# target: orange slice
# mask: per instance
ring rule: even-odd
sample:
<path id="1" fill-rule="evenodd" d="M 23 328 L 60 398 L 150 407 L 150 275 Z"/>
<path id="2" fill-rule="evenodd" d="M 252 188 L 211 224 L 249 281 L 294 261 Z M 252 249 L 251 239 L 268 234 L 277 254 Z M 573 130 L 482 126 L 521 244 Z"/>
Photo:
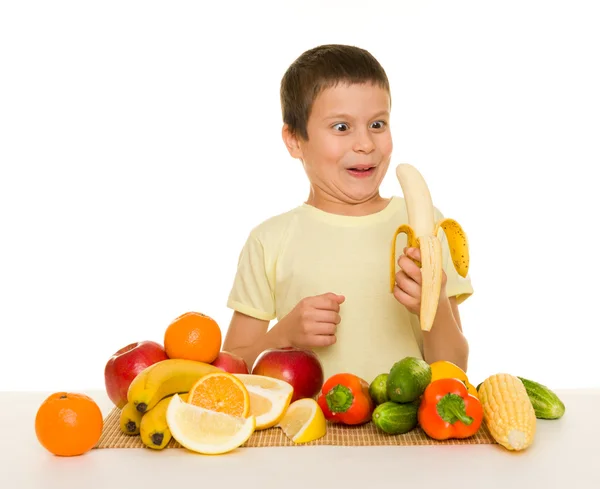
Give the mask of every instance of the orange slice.
<path id="1" fill-rule="evenodd" d="M 209 410 L 223 413 L 238 417 L 248 417 L 250 410 L 250 397 L 248 391 L 241 380 L 236 377 L 232 374 L 225 372 L 214 372 L 203 376 L 193 385 L 189 392 L 187 403 Z"/>

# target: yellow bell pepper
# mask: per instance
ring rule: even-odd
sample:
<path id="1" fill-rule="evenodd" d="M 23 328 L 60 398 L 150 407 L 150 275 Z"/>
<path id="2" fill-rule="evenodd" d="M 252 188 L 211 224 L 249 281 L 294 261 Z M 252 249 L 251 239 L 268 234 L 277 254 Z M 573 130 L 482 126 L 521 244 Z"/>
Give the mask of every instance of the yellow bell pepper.
<path id="1" fill-rule="evenodd" d="M 461 368 L 452 362 L 439 360 L 430 364 L 432 374 L 432 378 L 431 382 L 444 378 L 455 378 L 462 381 L 465 385 L 469 393 L 475 397 L 479 398 L 476 388 L 470 383 L 466 374 Z"/>

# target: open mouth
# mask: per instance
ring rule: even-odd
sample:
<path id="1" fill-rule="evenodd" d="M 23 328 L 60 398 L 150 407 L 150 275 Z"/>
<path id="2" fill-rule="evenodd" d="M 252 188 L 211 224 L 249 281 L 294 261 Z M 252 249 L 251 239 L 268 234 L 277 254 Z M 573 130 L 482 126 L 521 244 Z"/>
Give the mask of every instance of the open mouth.
<path id="1" fill-rule="evenodd" d="M 372 167 L 362 167 L 348 168 L 347 171 L 352 175 L 356 177 L 363 177 L 363 178 L 371 175 L 375 170 L 375 166 L 370 166 Z"/>

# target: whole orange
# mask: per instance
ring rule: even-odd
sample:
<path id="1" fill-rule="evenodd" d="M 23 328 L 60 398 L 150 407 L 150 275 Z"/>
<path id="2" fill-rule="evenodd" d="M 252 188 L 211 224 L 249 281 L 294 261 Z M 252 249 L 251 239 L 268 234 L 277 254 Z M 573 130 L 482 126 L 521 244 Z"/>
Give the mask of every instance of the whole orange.
<path id="1" fill-rule="evenodd" d="M 221 347 L 222 336 L 220 328 L 216 321 L 207 315 L 197 312 L 187 312 L 174 320 L 166 329 L 164 339 L 164 346 L 168 356 L 173 359 L 185 359 L 198 361 L 208 363 L 212 363 L 217 357 L 220 351 Z"/>
<path id="2" fill-rule="evenodd" d="M 41 445 L 54 455 L 63 456 L 74 456 L 81 455 L 94 447 L 99 440 L 103 429 L 103 417 L 100 409 L 94 400 L 85 394 L 61 392 L 57 392 L 45 399 L 38 409 L 35 420 L 35 430 L 37 438 Z"/>

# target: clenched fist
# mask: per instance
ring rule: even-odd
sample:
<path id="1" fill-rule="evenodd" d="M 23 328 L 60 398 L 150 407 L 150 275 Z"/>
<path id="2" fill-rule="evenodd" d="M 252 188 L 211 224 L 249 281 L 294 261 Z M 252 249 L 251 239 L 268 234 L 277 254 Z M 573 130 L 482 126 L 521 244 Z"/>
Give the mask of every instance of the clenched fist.
<path id="1" fill-rule="evenodd" d="M 320 347 L 332 345 L 336 340 L 336 330 L 341 320 L 340 313 L 340 306 L 344 301 L 346 297 L 332 293 L 327 293 L 320 295 L 307 297 L 303 299 L 281 320 L 285 325 L 286 336 L 293 347 Z"/>

